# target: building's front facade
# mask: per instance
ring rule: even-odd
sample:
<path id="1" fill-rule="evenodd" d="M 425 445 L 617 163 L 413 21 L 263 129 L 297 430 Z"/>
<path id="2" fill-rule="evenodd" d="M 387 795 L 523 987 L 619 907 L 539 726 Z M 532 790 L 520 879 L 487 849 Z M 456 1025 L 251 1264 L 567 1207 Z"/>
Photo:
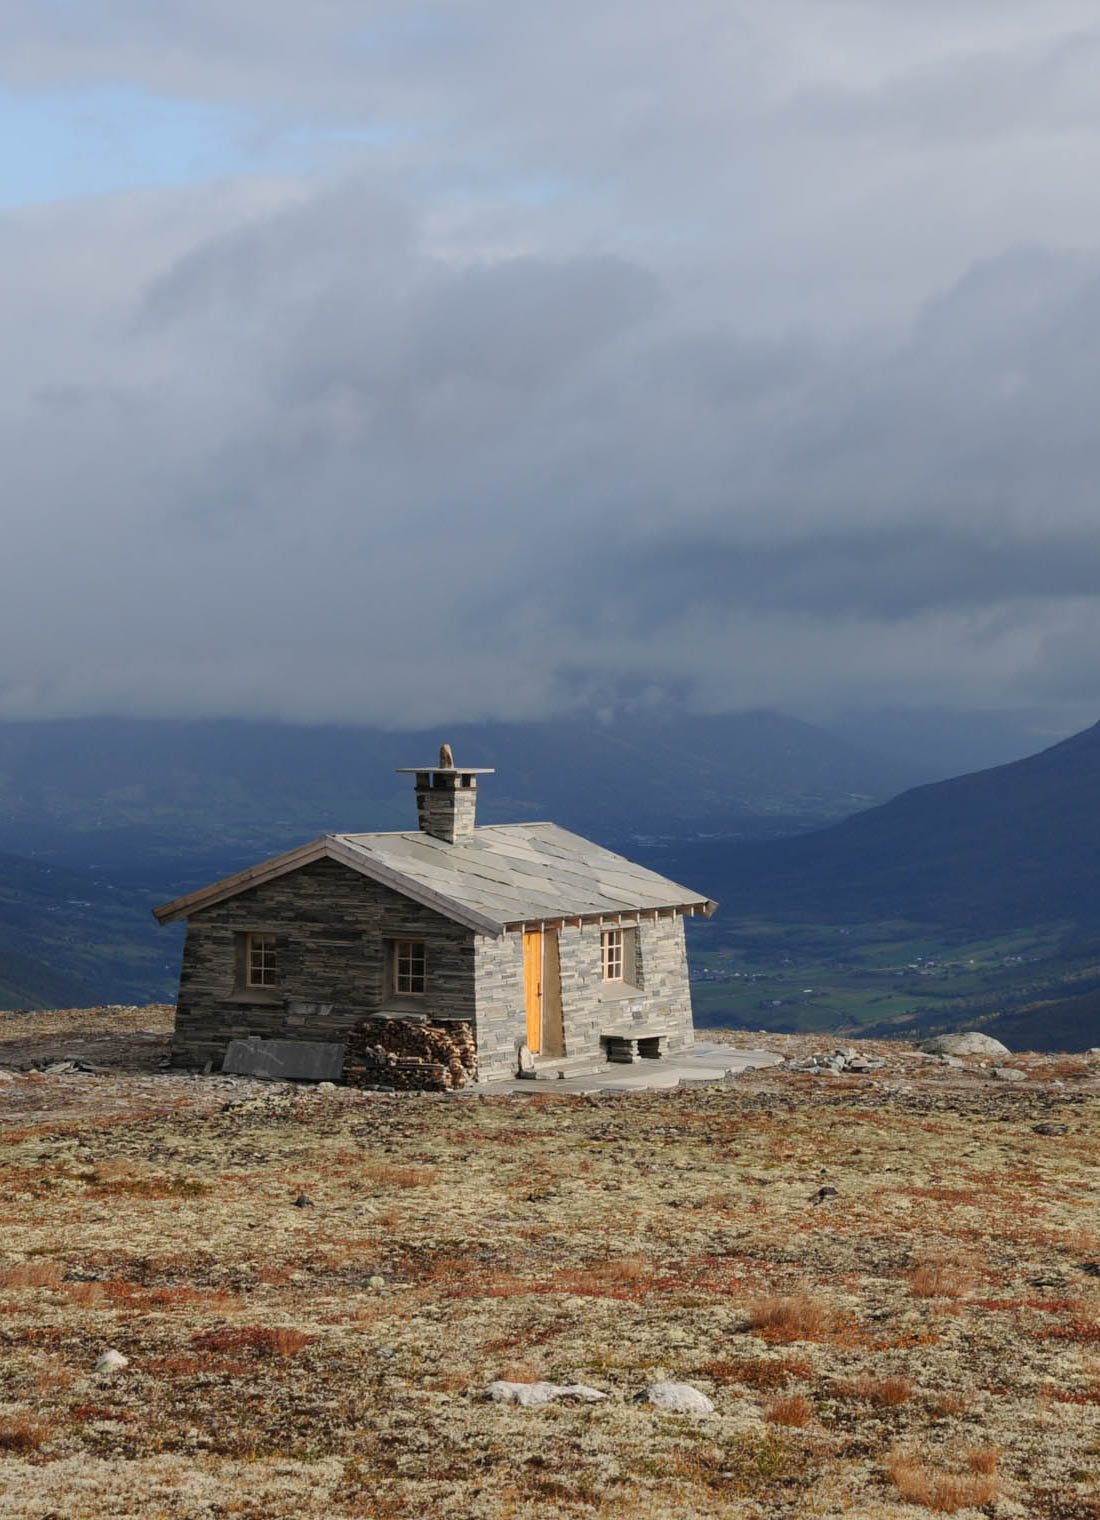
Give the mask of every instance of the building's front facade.
<path id="1" fill-rule="evenodd" d="M 474 1030 L 480 1081 L 512 1077 L 529 1053 L 534 1065 L 649 1056 L 688 1048 L 693 1039 L 683 917 L 713 911 L 714 903 L 550 823 L 475 827 L 477 771 L 442 765 L 415 770 L 420 829 L 412 834 L 331 835 L 154 910 L 161 923 L 186 918 L 188 929 L 182 964 L 173 1053 L 175 1064 L 219 1069 L 229 1040 L 250 1038 L 340 1042 L 366 1018 L 462 1023 Z"/>

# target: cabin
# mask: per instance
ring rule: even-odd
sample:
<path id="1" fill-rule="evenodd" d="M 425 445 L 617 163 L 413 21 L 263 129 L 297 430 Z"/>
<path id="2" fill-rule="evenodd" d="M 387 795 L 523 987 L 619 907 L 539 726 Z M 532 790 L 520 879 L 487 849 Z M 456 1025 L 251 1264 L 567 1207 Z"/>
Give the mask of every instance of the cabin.
<path id="1" fill-rule="evenodd" d="M 685 1050 L 694 1042 L 684 928 L 686 915 L 713 913 L 716 903 L 550 822 L 477 826 L 477 781 L 491 770 L 456 766 L 446 745 L 438 765 L 401 768 L 414 777 L 418 828 L 407 832 L 330 834 L 154 909 L 159 923 L 187 920 L 172 1055 L 173 1065 L 221 1071 L 231 1042 L 319 1042 L 333 1059 L 325 1074 L 338 1076 L 343 1052 L 363 1027 L 408 1036 L 411 1026 L 461 1030 L 467 1047 L 477 1051 L 469 1076 L 478 1082 L 589 1071 L 605 1061 L 642 1061 Z"/>

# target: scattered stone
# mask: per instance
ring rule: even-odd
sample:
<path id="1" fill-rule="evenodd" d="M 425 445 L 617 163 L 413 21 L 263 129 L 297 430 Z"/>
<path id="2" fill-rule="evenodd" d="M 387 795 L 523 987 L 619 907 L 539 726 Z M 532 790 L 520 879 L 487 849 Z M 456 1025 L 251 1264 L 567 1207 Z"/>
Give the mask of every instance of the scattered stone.
<path id="1" fill-rule="evenodd" d="M 100 1355 L 95 1365 L 95 1372 L 102 1374 L 114 1374 L 129 1365 L 129 1359 L 119 1352 L 113 1349 L 109 1350 Z"/>
<path id="2" fill-rule="evenodd" d="M 545 1381 L 524 1383 L 495 1380 L 485 1391 L 485 1396 L 494 1402 L 511 1403 L 526 1407 L 540 1407 L 563 1398 L 576 1398 L 589 1402 L 604 1400 L 608 1395 L 583 1384 L 561 1385 Z"/>
<path id="3" fill-rule="evenodd" d="M 819 1205 L 831 1197 L 839 1196 L 837 1189 L 829 1186 L 823 1186 L 811 1197 L 810 1202 L 815 1205 Z"/>
<path id="4" fill-rule="evenodd" d="M 886 1063 L 883 1058 L 857 1051 L 851 1048 L 840 1048 L 830 1053 L 816 1051 L 808 1058 L 801 1060 L 792 1060 L 785 1063 L 789 1070 L 826 1072 L 836 1074 L 848 1072 L 866 1074 L 881 1069 Z"/>
<path id="5" fill-rule="evenodd" d="M 647 1388 L 639 1398 L 657 1408 L 671 1412 L 705 1414 L 714 1412 L 714 1404 L 706 1395 L 691 1385 L 673 1382 L 658 1382 Z"/>
<path id="6" fill-rule="evenodd" d="M 919 1049 L 927 1053 L 933 1054 L 957 1056 L 968 1055 L 1006 1055 L 1011 1053 L 1004 1044 L 992 1037 L 977 1031 L 964 1031 L 935 1037 L 921 1043 Z"/>
<path id="7" fill-rule="evenodd" d="M 375 1292 L 381 1291 L 385 1286 L 385 1278 L 377 1273 L 369 1277 L 367 1281 L 367 1285 L 369 1289 Z"/>
<path id="8" fill-rule="evenodd" d="M 315 1207 L 313 1200 L 304 1194 L 299 1194 L 294 1201 L 293 1206 L 299 1208 Z"/>
<path id="9" fill-rule="evenodd" d="M 1006 1067 L 993 1067 L 990 1074 L 997 1080 L 1011 1082 L 1026 1080 L 1027 1073 L 1018 1069 Z"/>
<path id="10" fill-rule="evenodd" d="M 0 1068 L 0 1083 L 8 1083 L 15 1080 L 15 1073 L 6 1069 Z"/>
<path id="11" fill-rule="evenodd" d="M 396 1353 L 394 1347 L 386 1342 L 374 1347 L 376 1356 L 385 1359 L 392 1359 Z"/>
<path id="12" fill-rule="evenodd" d="M 1041 1135 L 1050 1136 L 1061 1136 L 1068 1133 L 1068 1127 L 1065 1125 L 1047 1122 L 1033 1126 L 1033 1132 Z"/>

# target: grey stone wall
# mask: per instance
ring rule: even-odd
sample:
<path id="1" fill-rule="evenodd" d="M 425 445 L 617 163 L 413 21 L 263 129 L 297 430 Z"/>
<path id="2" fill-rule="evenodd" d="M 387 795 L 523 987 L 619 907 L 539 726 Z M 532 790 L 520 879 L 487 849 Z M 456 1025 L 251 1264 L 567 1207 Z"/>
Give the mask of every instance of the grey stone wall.
<path id="1" fill-rule="evenodd" d="M 229 1039 L 249 1037 L 339 1040 L 365 1017 L 383 1014 L 466 1020 L 475 1028 L 480 1081 L 508 1078 L 516 1072 L 518 1047 L 527 1037 L 521 932 L 483 937 L 333 861 L 322 860 L 193 914 L 189 922 L 182 966 L 173 1051 L 174 1065 L 219 1067 Z M 600 1055 L 600 1035 L 664 1035 L 668 1051 L 684 1050 L 694 1042 L 683 921 L 680 917 L 641 921 L 632 931 L 625 965 L 633 970 L 633 984 L 603 983 L 600 929 L 595 925 L 562 928 L 559 938 L 566 1057 Z M 399 997 L 391 991 L 386 943 L 402 937 L 426 941 L 426 990 L 423 996 Z M 277 935 L 278 988 L 250 989 L 239 984 L 241 936 L 253 931 Z"/>
<path id="2" fill-rule="evenodd" d="M 174 1065 L 219 1065 L 229 1040 L 250 1036 L 338 1040 L 364 1017 L 380 1013 L 475 1020 L 473 932 L 334 861 L 322 860 L 192 915 L 183 955 L 173 1051 Z M 277 934 L 278 989 L 250 989 L 239 985 L 239 936 L 252 931 Z M 401 998 L 390 991 L 386 943 L 402 937 L 426 942 L 426 994 Z"/>
<path id="3" fill-rule="evenodd" d="M 619 1033 L 635 1039 L 651 1033 L 665 1035 L 664 1048 L 671 1052 L 689 1048 L 694 1042 L 683 918 L 641 920 L 630 936 L 634 953 L 625 960 L 629 970 L 633 961 L 633 983 L 605 983 L 602 979 L 601 930 L 595 925 L 565 927 L 558 932 L 566 1058 L 600 1055 L 600 1036 Z M 497 941 L 479 936 L 475 945 L 479 1066 L 483 1080 L 514 1074 L 518 1045 L 527 1037 L 521 934 L 516 931 Z"/>

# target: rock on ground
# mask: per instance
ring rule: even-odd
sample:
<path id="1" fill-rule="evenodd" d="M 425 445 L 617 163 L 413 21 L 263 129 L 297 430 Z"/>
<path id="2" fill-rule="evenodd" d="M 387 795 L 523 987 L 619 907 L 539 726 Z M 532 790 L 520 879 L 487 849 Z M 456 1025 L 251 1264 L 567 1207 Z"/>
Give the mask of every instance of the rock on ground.
<path id="1" fill-rule="evenodd" d="M 967 1031 L 934 1037 L 924 1042 L 919 1046 L 920 1050 L 930 1054 L 958 1056 L 963 1055 L 1006 1055 L 1011 1053 L 1004 1044 L 992 1037 L 977 1031 Z"/>
<path id="2" fill-rule="evenodd" d="M 665 1411 L 705 1414 L 714 1412 L 714 1405 L 709 1398 L 691 1385 L 673 1382 L 658 1382 L 646 1389 L 643 1398 L 652 1405 Z"/>
<path id="3" fill-rule="evenodd" d="M 495 1380 L 485 1391 L 487 1397 L 495 1402 L 514 1403 L 526 1407 L 539 1407 L 563 1398 L 576 1398 L 590 1402 L 606 1399 L 607 1394 L 582 1384 L 560 1385 L 544 1381 L 524 1383 Z"/>

